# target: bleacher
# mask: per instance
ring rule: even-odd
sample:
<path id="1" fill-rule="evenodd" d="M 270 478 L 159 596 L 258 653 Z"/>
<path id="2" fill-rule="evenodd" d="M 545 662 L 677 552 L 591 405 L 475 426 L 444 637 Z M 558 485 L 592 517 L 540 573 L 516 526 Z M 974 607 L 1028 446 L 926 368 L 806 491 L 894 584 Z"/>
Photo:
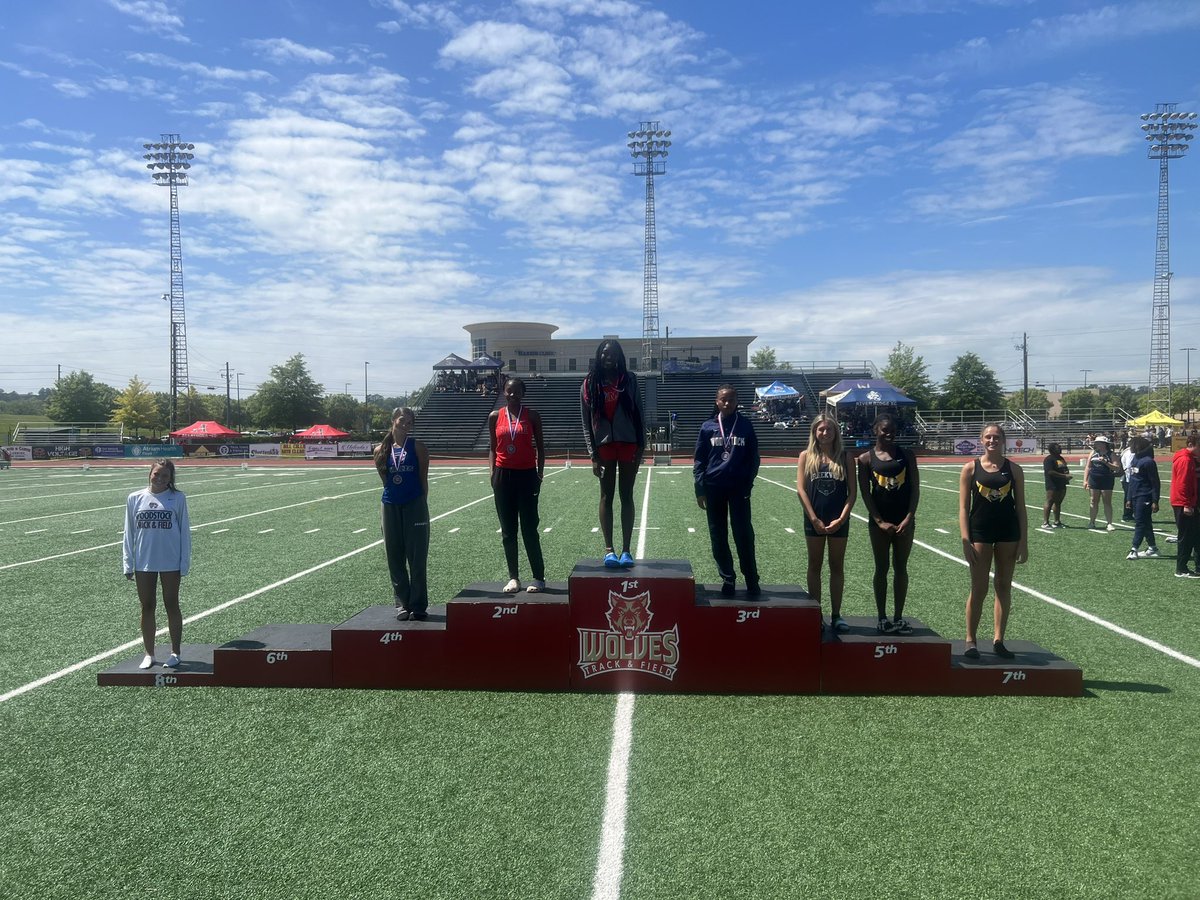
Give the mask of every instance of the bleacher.
<path id="1" fill-rule="evenodd" d="M 19 422 L 15 427 L 9 440 L 12 445 L 47 446 L 77 444 L 110 445 L 123 443 L 124 438 L 122 425 L 118 423 L 60 423 L 48 424 L 44 422 L 26 424 Z"/>
<path id="2" fill-rule="evenodd" d="M 418 414 L 416 433 L 433 454 L 442 456 L 469 454 L 474 452 L 480 436 L 484 432 L 488 416 L 495 407 L 499 399 L 497 394 L 483 395 L 473 392 L 435 392 L 431 393 Z"/>

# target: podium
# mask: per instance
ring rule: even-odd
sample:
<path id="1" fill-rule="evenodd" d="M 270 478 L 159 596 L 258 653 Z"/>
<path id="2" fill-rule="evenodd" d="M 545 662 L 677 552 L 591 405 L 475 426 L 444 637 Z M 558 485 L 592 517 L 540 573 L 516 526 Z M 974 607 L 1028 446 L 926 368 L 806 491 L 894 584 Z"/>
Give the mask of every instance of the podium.
<path id="1" fill-rule="evenodd" d="M 717 586 L 697 585 L 689 562 L 682 560 L 649 560 L 627 569 L 607 568 L 597 562 L 577 563 L 567 582 L 550 582 L 542 593 L 503 594 L 500 582 L 473 583 L 443 604 L 432 605 L 424 621 L 398 621 L 392 606 L 369 606 L 340 624 L 267 625 L 222 645 L 184 645 L 180 669 L 136 669 L 141 653 L 97 675 L 99 685 L 355 688 L 669 693 L 824 694 L 962 696 L 1081 696 L 1083 688 L 1080 668 L 1029 641 L 1008 641 L 1017 658 L 1003 661 L 982 648 L 980 660 L 966 660 L 963 642 L 944 638 L 914 619 L 912 636 L 879 635 L 873 618 L 848 617 L 849 631 L 838 635 L 823 626 L 820 606 L 797 586 L 763 585 L 760 596 L 749 598 L 743 589 L 725 597 Z"/>

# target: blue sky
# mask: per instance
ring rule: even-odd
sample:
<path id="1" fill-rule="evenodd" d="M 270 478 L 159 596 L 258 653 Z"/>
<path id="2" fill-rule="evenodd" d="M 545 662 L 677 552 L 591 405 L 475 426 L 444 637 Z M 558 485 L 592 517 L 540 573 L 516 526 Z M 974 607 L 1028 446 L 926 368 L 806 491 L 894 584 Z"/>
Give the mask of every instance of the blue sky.
<path id="1" fill-rule="evenodd" d="M 562 337 L 641 336 L 644 180 L 633 177 L 625 133 L 650 118 L 673 131 L 666 176 L 656 180 L 661 325 L 678 334 L 754 333 L 787 361 L 885 359 L 897 340 L 915 346 L 938 381 L 961 352 L 976 351 L 1012 390 L 1021 384 L 1020 336 L 1029 333 L 1030 380 L 1065 389 L 1082 382 L 1147 382 L 1158 169 L 1147 157 L 1138 116 L 1165 100 L 1200 109 L 1200 86 L 1189 61 L 1200 26 L 1200 3 L 1182 0 L 1111 3 L 1023 0 L 880 0 L 858 3 L 559 0 L 417 3 L 398 0 L 57 0 L 4 4 L 0 43 L 0 389 L 27 391 L 51 385 L 57 371 L 85 370 L 120 389 L 136 374 L 160 391 L 168 387 L 168 190 L 153 185 L 139 155 L 161 132 L 177 132 L 197 146 L 191 182 L 180 194 L 190 373 L 200 390 L 216 385 L 227 360 L 246 392 L 297 351 L 329 392 L 360 392 L 367 359 L 372 394 L 416 389 L 445 352 L 468 353 L 465 323 L 514 318 L 557 323 Z M 1200 159 L 1172 162 L 1172 347 L 1200 346 Z M 1182 381 L 1186 354 L 1176 349 L 1172 367 Z"/>

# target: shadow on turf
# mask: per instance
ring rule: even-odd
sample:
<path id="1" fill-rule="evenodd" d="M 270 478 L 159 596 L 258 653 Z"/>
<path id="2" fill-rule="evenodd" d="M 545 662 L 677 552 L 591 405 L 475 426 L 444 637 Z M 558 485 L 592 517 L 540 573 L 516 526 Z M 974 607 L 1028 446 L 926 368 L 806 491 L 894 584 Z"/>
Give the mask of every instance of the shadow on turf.
<path id="1" fill-rule="evenodd" d="M 1170 693 L 1171 689 L 1163 685 L 1136 682 L 1106 681 L 1088 680 L 1083 680 L 1084 696 L 1094 698 L 1099 696 L 1096 691 L 1134 692 L 1156 694 Z"/>

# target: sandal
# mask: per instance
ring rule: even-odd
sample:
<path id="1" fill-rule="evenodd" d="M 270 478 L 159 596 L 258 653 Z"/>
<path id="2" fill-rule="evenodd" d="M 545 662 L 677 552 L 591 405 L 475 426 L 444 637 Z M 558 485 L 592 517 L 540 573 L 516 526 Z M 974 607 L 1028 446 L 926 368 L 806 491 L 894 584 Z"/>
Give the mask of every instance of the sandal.
<path id="1" fill-rule="evenodd" d="M 837 633 L 846 633 L 850 631 L 850 626 L 840 615 L 833 618 L 831 625 L 833 630 Z"/>

